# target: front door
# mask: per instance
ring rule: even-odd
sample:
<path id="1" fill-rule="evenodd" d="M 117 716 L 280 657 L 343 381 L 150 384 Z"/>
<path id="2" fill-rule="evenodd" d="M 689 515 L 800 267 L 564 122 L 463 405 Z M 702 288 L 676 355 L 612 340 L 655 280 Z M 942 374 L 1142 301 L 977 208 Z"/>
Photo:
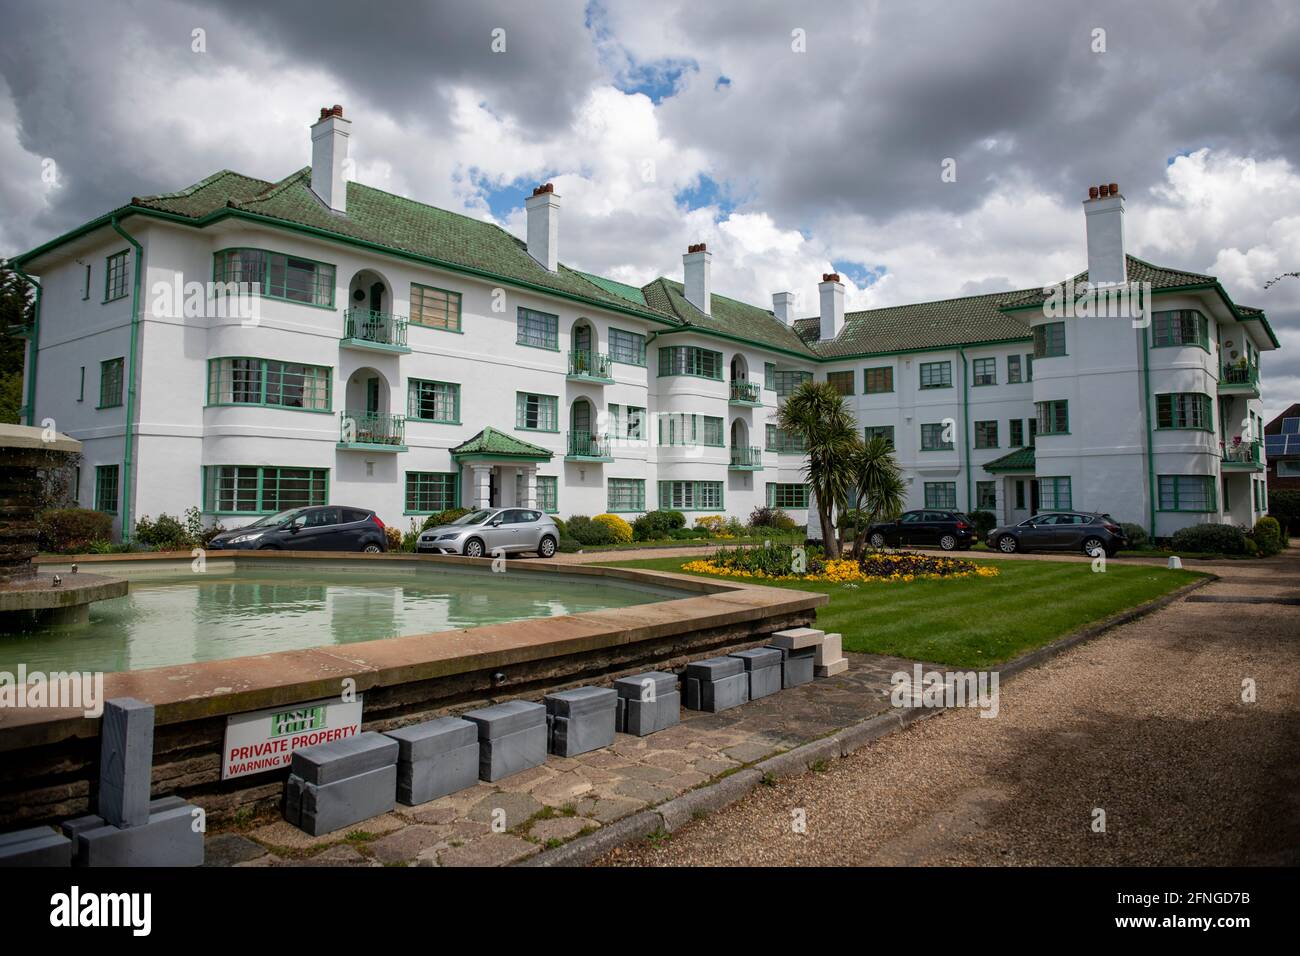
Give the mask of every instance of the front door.
<path id="1" fill-rule="evenodd" d="M 1037 514 L 1039 510 L 1039 488 L 1036 480 L 1031 479 L 1029 483 L 1030 485 L 1030 516 Z"/>
<path id="2" fill-rule="evenodd" d="M 371 414 L 379 412 L 379 381 L 378 377 L 369 377 L 366 383 L 366 411 Z"/>
<path id="3" fill-rule="evenodd" d="M 500 494 L 498 469 L 494 467 L 489 471 L 489 507 L 500 507 Z"/>
<path id="4" fill-rule="evenodd" d="M 575 327 L 573 331 L 574 371 L 579 373 L 591 371 L 592 366 L 590 355 L 591 349 L 591 331 L 589 326 L 583 324 Z"/>

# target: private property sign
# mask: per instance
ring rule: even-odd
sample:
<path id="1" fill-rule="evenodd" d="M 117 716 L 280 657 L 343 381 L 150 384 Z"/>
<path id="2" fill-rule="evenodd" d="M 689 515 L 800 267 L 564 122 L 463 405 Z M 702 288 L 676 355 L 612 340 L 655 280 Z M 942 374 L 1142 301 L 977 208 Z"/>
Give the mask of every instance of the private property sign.
<path id="1" fill-rule="evenodd" d="M 354 700 L 346 702 L 336 698 L 236 715 L 228 718 L 223 747 L 222 780 L 288 767 L 294 750 L 357 735 L 361 730 L 362 700 L 359 694 Z"/>

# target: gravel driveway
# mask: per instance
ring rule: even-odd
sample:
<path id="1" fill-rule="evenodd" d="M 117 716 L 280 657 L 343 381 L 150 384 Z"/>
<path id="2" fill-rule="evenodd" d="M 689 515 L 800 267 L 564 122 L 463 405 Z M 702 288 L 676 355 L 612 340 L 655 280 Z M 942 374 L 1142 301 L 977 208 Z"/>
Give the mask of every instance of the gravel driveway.
<path id="1" fill-rule="evenodd" d="M 1155 865 L 1300 864 L 1300 606 L 1277 603 L 1216 603 L 1204 598 L 1294 599 L 1300 596 L 1300 557 L 1293 549 L 1287 557 L 1204 567 L 1225 573 L 1224 579 L 1153 615 L 1110 632 L 1015 678 L 1002 688 L 1000 716 L 983 720 L 972 709 L 942 713 L 817 771 L 760 788 L 730 808 L 692 824 L 655 845 L 644 843 L 610 853 L 603 865 Z M 1253 679 L 1257 701 L 1242 702 L 1242 685 Z M 1097 809 L 1105 811 L 1105 833 L 1093 830 Z M 806 833 L 795 832 L 798 818 L 806 819 Z"/>

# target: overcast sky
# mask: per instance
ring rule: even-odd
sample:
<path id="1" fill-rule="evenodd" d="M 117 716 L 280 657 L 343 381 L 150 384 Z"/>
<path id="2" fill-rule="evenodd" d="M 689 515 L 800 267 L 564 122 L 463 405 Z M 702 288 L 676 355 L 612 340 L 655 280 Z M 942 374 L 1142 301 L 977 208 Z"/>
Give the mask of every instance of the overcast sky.
<path id="1" fill-rule="evenodd" d="M 324 104 L 344 104 L 359 181 L 497 222 L 522 235 L 522 197 L 538 182 L 552 180 L 563 199 L 560 258 L 570 265 L 640 284 L 661 273 L 678 278 L 687 243 L 706 240 L 714 254 L 714 290 L 769 306 L 771 292 L 792 288 L 814 312 L 815 283 L 832 266 L 845 277 L 852 308 L 1042 285 L 1086 268 L 1082 202 L 1090 183 L 1119 182 L 1126 197 L 1129 251 L 1160 264 L 1218 275 L 1237 302 L 1265 308 L 1285 348 L 1264 358 L 1267 418 L 1300 397 L 1300 279 L 1263 286 L 1279 272 L 1300 270 L 1300 6 L 1292 0 L 834 2 L 499 0 L 422 2 L 295 0 L 0 2 L 0 255 L 19 252 L 140 195 L 179 189 L 223 167 L 273 181 L 311 162 L 308 127 Z M 942 180 L 945 159 L 955 161 L 956 181 Z"/>

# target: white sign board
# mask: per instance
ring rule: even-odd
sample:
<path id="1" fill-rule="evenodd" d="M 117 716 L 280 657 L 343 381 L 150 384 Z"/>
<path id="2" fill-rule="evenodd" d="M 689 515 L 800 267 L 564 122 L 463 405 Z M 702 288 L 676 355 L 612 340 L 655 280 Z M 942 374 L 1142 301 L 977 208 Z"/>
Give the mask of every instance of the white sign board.
<path id="1" fill-rule="evenodd" d="M 358 735 L 361 731 L 362 700 L 359 694 L 355 700 L 346 702 L 335 698 L 228 716 L 223 748 L 221 776 L 223 780 L 288 767 L 294 750 Z"/>

